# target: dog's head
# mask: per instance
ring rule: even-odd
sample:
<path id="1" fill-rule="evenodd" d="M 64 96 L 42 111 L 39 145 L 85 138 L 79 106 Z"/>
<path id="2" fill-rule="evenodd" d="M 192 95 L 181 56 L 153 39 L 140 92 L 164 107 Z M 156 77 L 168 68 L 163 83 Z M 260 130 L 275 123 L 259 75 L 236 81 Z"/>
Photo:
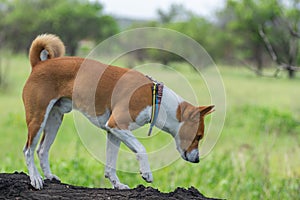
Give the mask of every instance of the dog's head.
<path id="1" fill-rule="evenodd" d="M 190 162 L 197 163 L 199 162 L 199 156 L 198 145 L 199 141 L 203 138 L 204 134 L 204 117 L 214 111 L 214 105 L 196 107 L 186 102 L 182 102 L 177 109 L 177 118 L 180 123 L 180 126 L 177 134 L 175 138 L 176 139 L 177 149 L 181 155 L 183 159 Z"/>

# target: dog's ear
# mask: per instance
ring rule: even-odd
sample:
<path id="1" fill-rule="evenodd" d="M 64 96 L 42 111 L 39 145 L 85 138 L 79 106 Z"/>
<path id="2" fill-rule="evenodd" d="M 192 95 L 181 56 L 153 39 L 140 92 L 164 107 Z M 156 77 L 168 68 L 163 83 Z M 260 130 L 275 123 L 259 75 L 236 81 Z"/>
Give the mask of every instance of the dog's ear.
<path id="1" fill-rule="evenodd" d="M 188 120 L 189 119 L 195 120 L 199 120 L 199 112 L 201 117 L 203 116 L 203 117 L 215 111 L 214 108 L 215 107 L 214 105 L 206 106 L 195 107 L 190 104 L 186 102 L 182 102 L 178 107 L 176 116 L 179 121 L 179 122 Z"/>
<path id="2" fill-rule="evenodd" d="M 210 105 L 208 106 L 200 106 L 199 108 L 200 112 L 200 116 L 204 116 L 203 117 L 215 111 L 214 107 L 216 106 L 214 105 Z"/>
<path id="3" fill-rule="evenodd" d="M 186 102 L 182 102 L 178 107 L 177 111 L 176 116 L 179 121 L 179 122 L 184 121 L 185 121 L 191 118 L 197 114 L 197 111 L 199 114 L 199 110 L 198 109 L 194 109 L 196 108 L 190 104 Z"/>

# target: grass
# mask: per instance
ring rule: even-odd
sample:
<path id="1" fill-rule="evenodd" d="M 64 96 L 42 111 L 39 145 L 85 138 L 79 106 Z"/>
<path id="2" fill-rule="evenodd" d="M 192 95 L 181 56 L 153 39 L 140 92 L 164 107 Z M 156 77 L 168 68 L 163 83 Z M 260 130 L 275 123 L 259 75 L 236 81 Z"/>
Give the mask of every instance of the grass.
<path id="1" fill-rule="evenodd" d="M 171 191 L 178 187 L 195 187 L 208 196 L 232 199 L 297 199 L 300 195 L 300 107 L 298 103 L 300 79 L 290 80 L 283 77 L 279 79 L 259 78 L 242 68 L 236 68 L 220 67 L 226 90 L 227 100 L 227 112 L 225 124 L 221 135 L 213 151 L 198 164 L 187 163 L 181 159 L 177 159 L 169 165 L 153 172 L 154 180 L 153 184 L 148 184 L 143 181 L 139 174 L 119 171 L 119 179 L 131 187 L 135 187 L 139 184 L 155 187 L 162 191 Z M 27 135 L 21 96 L 22 88 L 30 72 L 29 61 L 24 55 L 15 55 L 10 57 L 9 68 L 7 76 L 8 88 L 0 93 L 0 132 L 1 136 L 0 145 L 0 172 L 27 171 L 22 151 Z M 50 160 L 52 171 L 66 183 L 94 187 L 111 187 L 109 181 L 104 178 L 104 165 L 95 158 L 101 156 L 104 152 L 94 152 L 92 156 L 85 147 L 77 132 L 73 114 L 67 114 L 50 153 Z M 209 104 L 209 94 L 205 85 L 192 70 L 184 68 L 184 65 L 174 64 L 174 71 L 148 66 L 140 67 L 139 70 L 152 74 L 184 97 L 192 101 L 200 101 L 200 104 Z M 168 135 L 160 132 L 150 139 L 146 137 L 146 128 L 134 132 L 146 146 L 147 150 L 150 151 L 172 140 Z M 137 164 L 132 153 L 128 160 L 120 158 L 118 165 L 122 169 L 137 168 Z M 101 133 L 89 123 L 85 122 L 83 128 L 84 132 L 96 133 L 105 137 L 105 135 Z M 105 141 L 93 139 L 96 150 L 104 149 Z M 187 77 L 188 82 L 180 78 L 182 74 Z M 122 145 L 122 149 L 125 153 L 129 150 Z M 193 90 L 188 88 L 189 84 L 193 85 Z M 193 97 L 195 92 L 198 98 Z M 152 166 L 154 161 L 150 161 Z"/>

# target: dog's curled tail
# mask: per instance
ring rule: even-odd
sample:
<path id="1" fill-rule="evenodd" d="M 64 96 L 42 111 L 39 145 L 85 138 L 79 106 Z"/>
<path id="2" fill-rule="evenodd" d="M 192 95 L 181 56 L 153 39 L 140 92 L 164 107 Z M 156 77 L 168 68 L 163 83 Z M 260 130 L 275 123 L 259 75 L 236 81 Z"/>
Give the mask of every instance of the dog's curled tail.
<path id="1" fill-rule="evenodd" d="M 44 34 L 37 36 L 33 42 L 32 42 L 29 53 L 29 57 L 32 68 L 40 62 L 45 60 L 63 56 L 65 53 L 65 47 L 63 43 L 60 39 L 60 38 L 55 35 L 51 34 Z"/>

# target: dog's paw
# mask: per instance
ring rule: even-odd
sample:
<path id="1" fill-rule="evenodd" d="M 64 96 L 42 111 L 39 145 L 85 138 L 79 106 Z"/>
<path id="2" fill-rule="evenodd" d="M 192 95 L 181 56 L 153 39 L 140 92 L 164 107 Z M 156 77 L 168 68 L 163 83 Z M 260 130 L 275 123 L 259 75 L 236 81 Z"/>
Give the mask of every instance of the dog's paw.
<path id="1" fill-rule="evenodd" d="M 147 182 L 149 183 L 153 182 L 153 177 L 151 172 L 147 172 L 145 173 L 141 173 L 142 178 Z"/>
<path id="2" fill-rule="evenodd" d="M 45 179 L 47 179 L 53 181 L 61 182 L 60 179 L 60 178 L 53 174 L 48 174 L 50 175 L 45 175 Z"/>
<path id="3" fill-rule="evenodd" d="M 114 186 L 115 189 L 119 189 L 122 190 L 126 189 L 130 189 L 129 186 L 126 185 L 121 183 L 116 183 Z"/>
<path id="4" fill-rule="evenodd" d="M 37 176 L 30 176 L 30 178 L 31 184 L 34 188 L 39 190 L 43 188 L 43 180 L 41 176 L 39 175 L 35 175 Z"/>

